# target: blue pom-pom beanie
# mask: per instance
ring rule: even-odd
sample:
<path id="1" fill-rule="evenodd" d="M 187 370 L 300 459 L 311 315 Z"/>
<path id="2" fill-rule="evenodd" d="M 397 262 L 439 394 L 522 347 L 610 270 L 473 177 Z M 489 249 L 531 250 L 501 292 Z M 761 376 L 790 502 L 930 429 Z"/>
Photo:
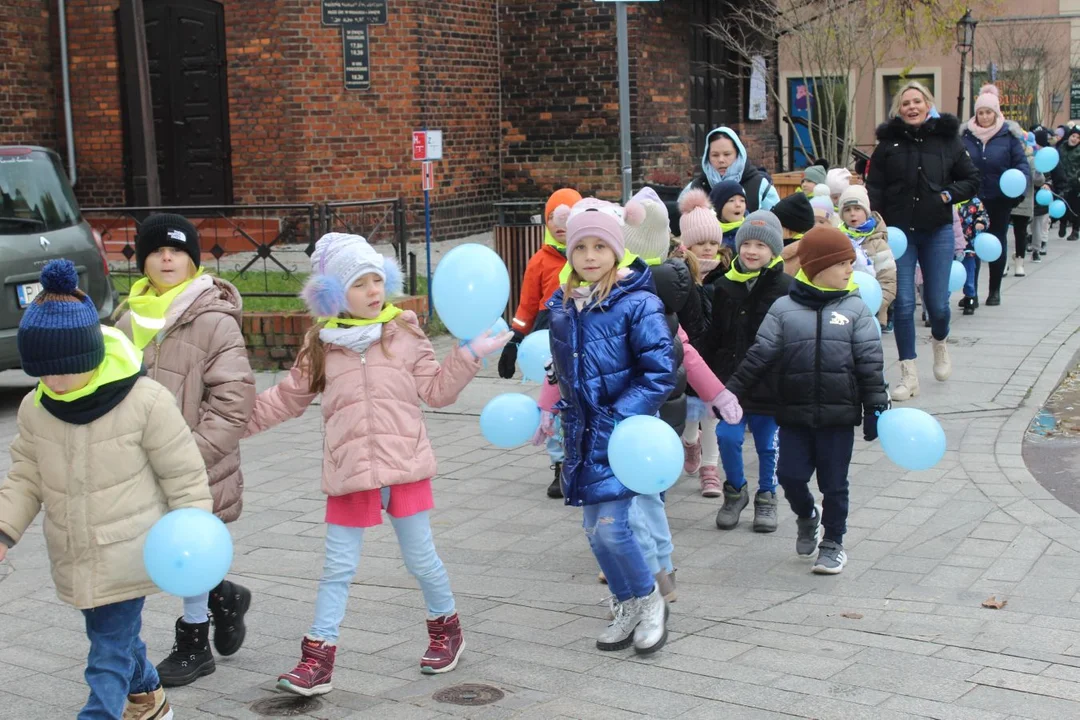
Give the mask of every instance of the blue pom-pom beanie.
<path id="1" fill-rule="evenodd" d="M 41 273 L 42 292 L 25 310 L 17 332 L 17 344 L 23 371 L 32 376 L 78 374 L 92 371 L 103 363 L 105 356 L 105 345 L 97 310 L 91 300 L 78 289 L 78 274 L 72 261 L 60 259 L 47 262 Z"/>

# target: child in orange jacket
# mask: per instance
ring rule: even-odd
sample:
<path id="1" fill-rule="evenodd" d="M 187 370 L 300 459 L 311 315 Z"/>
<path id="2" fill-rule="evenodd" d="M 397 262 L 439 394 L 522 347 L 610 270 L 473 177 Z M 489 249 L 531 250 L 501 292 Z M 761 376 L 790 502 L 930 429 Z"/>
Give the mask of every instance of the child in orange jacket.
<path id="1" fill-rule="evenodd" d="M 544 243 L 528 262 L 524 276 L 519 304 L 512 322 L 513 339 L 503 350 L 498 366 L 500 377 L 507 380 L 514 376 L 519 344 L 528 332 L 545 328 L 548 321 L 546 303 L 560 286 L 559 276 L 566 263 L 565 248 L 566 230 L 565 219 L 561 222 L 555 222 L 555 210 L 562 205 L 570 207 L 582 199 L 578 191 L 568 188 L 562 188 L 554 192 L 546 202 L 544 215 L 546 226 Z M 554 478 L 547 491 L 548 497 L 561 499 L 562 493 L 560 480 L 563 456 L 561 432 L 557 432 L 548 439 L 547 446 Z"/>

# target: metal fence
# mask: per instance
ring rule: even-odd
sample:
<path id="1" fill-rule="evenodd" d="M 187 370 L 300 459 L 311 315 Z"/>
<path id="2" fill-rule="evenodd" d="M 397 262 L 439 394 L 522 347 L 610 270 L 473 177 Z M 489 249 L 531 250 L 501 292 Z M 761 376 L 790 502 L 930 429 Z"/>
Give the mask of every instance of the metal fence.
<path id="1" fill-rule="evenodd" d="M 123 294 L 140 275 L 136 261 L 135 240 L 140 224 L 151 213 L 172 213 L 185 216 L 198 226 L 202 250 L 213 258 L 213 264 L 204 261 L 219 277 L 243 286 L 243 295 L 251 297 L 294 297 L 302 287 L 308 273 L 308 259 L 314 250 L 315 243 L 322 234 L 333 231 L 361 234 L 374 244 L 391 243 L 403 268 L 410 271 L 407 289 L 411 295 L 417 292 L 415 258 L 408 250 L 404 204 L 400 198 L 376 200 L 297 204 L 258 204 L 244 205 L 87 208 L 82 211 L 86 220 L 101 236 L 110 259 L 110 266 L 119 291 Z"/>

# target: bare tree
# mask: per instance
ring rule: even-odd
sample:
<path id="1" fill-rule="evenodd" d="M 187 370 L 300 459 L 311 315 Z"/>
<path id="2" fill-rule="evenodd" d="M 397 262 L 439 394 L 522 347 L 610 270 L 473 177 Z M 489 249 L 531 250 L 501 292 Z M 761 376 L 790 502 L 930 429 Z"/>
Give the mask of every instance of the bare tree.
<path id="1" fill-rule="evenodd" d="M 1071 78 L 1070 53 L 1060 47 L 1062 32 L 1068 33 L 1068 27 L 1054 22 L 1025 22 L 1021 23 L 995 23 L 989 32 L 984 33 L 981 56 L 997 66 L 996 84 L 999 90 L 1003 114 L 1026 127 L 1036 123 L 1051 122 L 1055 95 L 1063 105 L 1068 99 Z M 973 77 L 984 82 L 990 80 L 984 71 L 976 73 Z M 977 92 L 979 84 L 973 83 L 973 94 Z"/>
<path id="2" fill-rule="evenodd" d="M 809 147 L 796 135 L 801 151 L 810 158 L 824 158 L 832 165 L 849 165 L 855 142 L 853 103 L 865 103 L 866 111 L 873 113 L 877 99 L 875 76 L 896 36 L 904 34 L 914 50 L 921 44 L 945 42 L 946 32 L 954 34 L 954 22 L 941 19 L 963 14 L 959 0 L 752 0 L 730 7 L 725 17 L 710 24 L 708 31 L 737 61 L 724 67 L 714 67 L 717 72 L 737 79 L 745 77 L 756 55 L 796 68 L 812 97 L 807 98 L 808 119 L 794 119 L 773 73 L 766 73 L 768 94 L 781 110 L 783 120 L 791 124 L 806 122 L 809 127 Z M 857 98 L 856 88 L 869 88 L 869 92 Z"/>

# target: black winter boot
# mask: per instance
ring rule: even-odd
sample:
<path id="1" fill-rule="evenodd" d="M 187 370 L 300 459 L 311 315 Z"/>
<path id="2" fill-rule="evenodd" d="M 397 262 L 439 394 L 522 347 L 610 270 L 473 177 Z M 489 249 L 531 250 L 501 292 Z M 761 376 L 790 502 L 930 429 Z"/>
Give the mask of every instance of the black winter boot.
<path id="1" fill-rule="evenodd" d="M 209 607 L 214 625 L 214 647 L 221 656 L 229 656 L 240 650 L 246 635 L 244 617 L 250 606 L 251 594 L 249 590 L 235 583 L 224 580 L 210 592 Z"/>
<path id="2" fill-rule="evenodd" d="M 175 640 L 172 653 L 156 666 L 163 687 L 176 687 L 189 685 L 200 677 L 214 673 L 216 668 L 214 658 L 209 645 L 210 620 L 199 624 L 187 624 L 181 618 L 176 621 Z"/>
<path id="3" fill-rule="evenodd" d="M 550 467 L 554 472 L 554 477 L 547 490 L 548 498 L 557 499 L 563 498 L 563 494 L 561 484 L 562 466 L 562 462 L 556 462 Z"/>

